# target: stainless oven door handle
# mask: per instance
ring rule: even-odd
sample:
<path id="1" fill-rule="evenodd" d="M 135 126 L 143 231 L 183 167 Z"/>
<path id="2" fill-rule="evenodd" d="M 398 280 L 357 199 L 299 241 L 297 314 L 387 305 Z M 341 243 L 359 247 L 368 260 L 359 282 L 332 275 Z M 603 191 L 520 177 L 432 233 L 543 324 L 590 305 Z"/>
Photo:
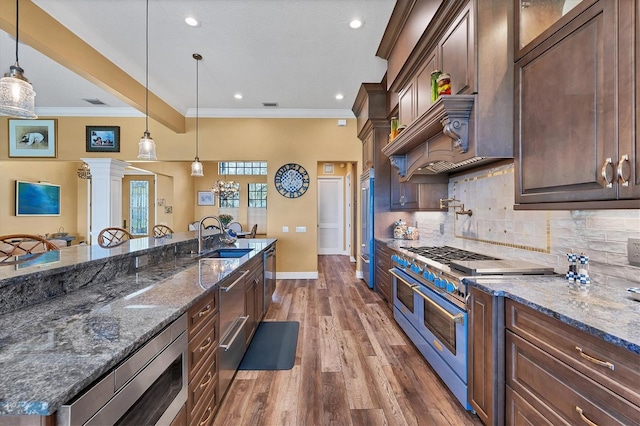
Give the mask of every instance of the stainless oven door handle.
<path id="1" fill-rule="evenodd" d="M 418 284 L 411 284 L 397 274 L 395 273 L 393 269 L 389 269 L 388 272 L 396 278 L 396 279 L 412 289 L 418 286 L 416 285 Z"/>
<path id="2" fill-rule="evenodd" d="M 236 330 L 234 334 L 232 336 L 229 341 L 229 343 L 224 344 L 220 344 L 219 347 L 224 349 L 226 351 L 231 347 L 241 331 L 242 331 L 245 325 L 249 318 L 249 316 L 241 316 L 243 317 L 239 317 L 239 318 L 242 323 L 241 325 L 237 326 L 236 325 Z"/>
<path id="3" fill-rule="evenodd" d="M 247 271 L 243 271 L 241 276 L 237 279 L 230 285 L 227 287 L 222 287 L 220 288 L 226 292 L 228 292 L 244 278 L 250 272 L 248 269 Z"/>
<path id="4" fill-rule="evenodd" d="M 364 263 L 369 264 L 370 262 L 370 260 L 366 259 L 361 255 L 359 255 L 359 256 Z"/>
<path id="5" fill-rule="evenodd" d="M 464 314 L 458 314 L 454 315 L 450 313 L 445 309 L 430 298 L 422 293 L 414 289 L 412 290 L 425 300 L 435 307 L 444 315 L 448 318 L 455 323 L 464 324 Z"/>

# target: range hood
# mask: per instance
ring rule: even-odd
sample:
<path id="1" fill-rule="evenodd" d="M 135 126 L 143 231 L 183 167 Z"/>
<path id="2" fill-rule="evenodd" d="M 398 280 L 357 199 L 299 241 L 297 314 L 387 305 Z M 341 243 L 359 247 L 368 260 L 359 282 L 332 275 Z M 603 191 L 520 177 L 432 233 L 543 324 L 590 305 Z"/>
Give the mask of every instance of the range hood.
<path id="1" fill-rule="evenodd" d="M 393 167 L 397 169 L 401 181 L 408 181 L 415 175 L 429 175 L 461 170 L 505 158 L 512 158 L 512 141 L 481 140 L 475 137 L 474 128 L 476 122 L 481 119 L 475 111 L 476 95 L 449 95 L 441 97 L 421 116 L 414 121 L 391 142 L 382 149 L 382 153 L 389 158 Z"/>

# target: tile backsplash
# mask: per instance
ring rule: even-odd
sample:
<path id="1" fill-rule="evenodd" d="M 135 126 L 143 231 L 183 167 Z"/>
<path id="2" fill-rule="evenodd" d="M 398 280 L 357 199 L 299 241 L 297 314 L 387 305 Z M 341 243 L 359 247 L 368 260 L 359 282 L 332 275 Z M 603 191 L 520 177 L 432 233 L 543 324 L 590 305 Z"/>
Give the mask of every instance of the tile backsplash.
<path id="1" fill-rule="evenodd" d="M 501 258 L 522 259 L 553 266 L 556 272 L 563 274 L 567 271 L 566 253 L 572 251 L 589 255 L 592 284 L 619 287 L 637 286 L 640 281 L 640 267 L 630 265 L 627 259 L 627 238 L 640 238 L 640 210 L 634 209 L 614 210 L 514 211 L 514 172 L 513 163 L 451 177 L 449 181 L 449 197 L 454 198 L 464 204 L 464 210 L 472 210 L 472 215 L 455 215 L 458 208 L 450 207 L 448 212 L 416 212 L 413 219 L 418 222 L 421 238 L 433 241 L 433 245 L 447 245 L 488 254 Z"/>

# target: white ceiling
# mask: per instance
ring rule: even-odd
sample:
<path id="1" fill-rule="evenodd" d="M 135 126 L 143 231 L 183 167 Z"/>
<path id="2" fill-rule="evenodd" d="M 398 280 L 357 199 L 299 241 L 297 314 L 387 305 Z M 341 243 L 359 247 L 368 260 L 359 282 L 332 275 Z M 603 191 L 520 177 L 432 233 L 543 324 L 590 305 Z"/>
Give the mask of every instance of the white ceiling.
<path id="1" fill-rule="evenodd" d="M 396 0 L 149 0 L 149 89 L 182 114 L 193 115 L 196 99 L 196 62 L 192 57 L 192 53 L 201 53 L 199 87 L 200 116 L 352 116 L 351 109 L 361 82 L 380 82 L 386 70 L 386 62 L 375 55 Z M 145 0 L 31 0 L 37 5 L 142 84 L 145 85 Z M 37 113 L 58 111 L 58 115 L 72 114 L 81 107 L 88 114 L 115 115 L 134 110 L 117 98 L 85 80 L 26 45 L 20 42 L 19 61 L 36 92 Z M 0 70 L 5 73 L 14 62 L 15 40 L 0 31 Z M 109 108 L 91 106 L 82 99 L 101 99 Z M 348 25 L 354 17 L 364 21 L 364 26 L 356 31 Z M 198 27 L 189 27 L 183 20 L 190 15 L 201 21 Z M 262 102 L 278 102 L 278 108 L 264 108 Z M 234 99 L 234 93 L 243 93 L 243 100 Z M 343 100 L 334 99 L 337 92 L 345 95 Z M 29 19 L 21 14 L 20 19 Z"/>

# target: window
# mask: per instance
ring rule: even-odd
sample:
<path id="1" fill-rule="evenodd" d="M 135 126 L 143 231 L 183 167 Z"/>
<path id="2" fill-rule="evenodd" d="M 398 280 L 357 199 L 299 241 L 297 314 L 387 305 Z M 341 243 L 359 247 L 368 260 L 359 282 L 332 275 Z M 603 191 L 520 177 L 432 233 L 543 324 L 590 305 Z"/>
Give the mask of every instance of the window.
<path id="1" fill-rule="evenodd" d="M 148 209 L 149 189 L 149 182 L 132 180 L 130 184 L 130 232 L 134 235 L 148 235 L 148 217 L 149 213 Z"/>
<path id="2" fill-rule="evenodd" d="M 220 175 L 267 175 L 267 162 L 255 161 L 256 162 L 236 161 L 230 162 L 219 162 L 218 164 L 219 168 L 218 173 Z"/>
<path id="3" fill-rule="evenodd" d="M 220 202 L 220 208 L 239 208 L 240 204 L 240 197 L 239 192 L 235 193 L 235 194 L 227 196 L 221 194 L 219 198 Z"/>
<path id="4" fill-rule="evenodd" d="M 254 224 L 258 224 L 258 232 L 261 234 L 267 234 L 267 228 L 267 183 L 248 183 L 248 201 L 247 222 L 250 227 Z"/>
<path id="5" fill-rule="evenodd" d="M 261 208 L 267 208 L 267 183 L 248 183 L 248 207 Z"/>

